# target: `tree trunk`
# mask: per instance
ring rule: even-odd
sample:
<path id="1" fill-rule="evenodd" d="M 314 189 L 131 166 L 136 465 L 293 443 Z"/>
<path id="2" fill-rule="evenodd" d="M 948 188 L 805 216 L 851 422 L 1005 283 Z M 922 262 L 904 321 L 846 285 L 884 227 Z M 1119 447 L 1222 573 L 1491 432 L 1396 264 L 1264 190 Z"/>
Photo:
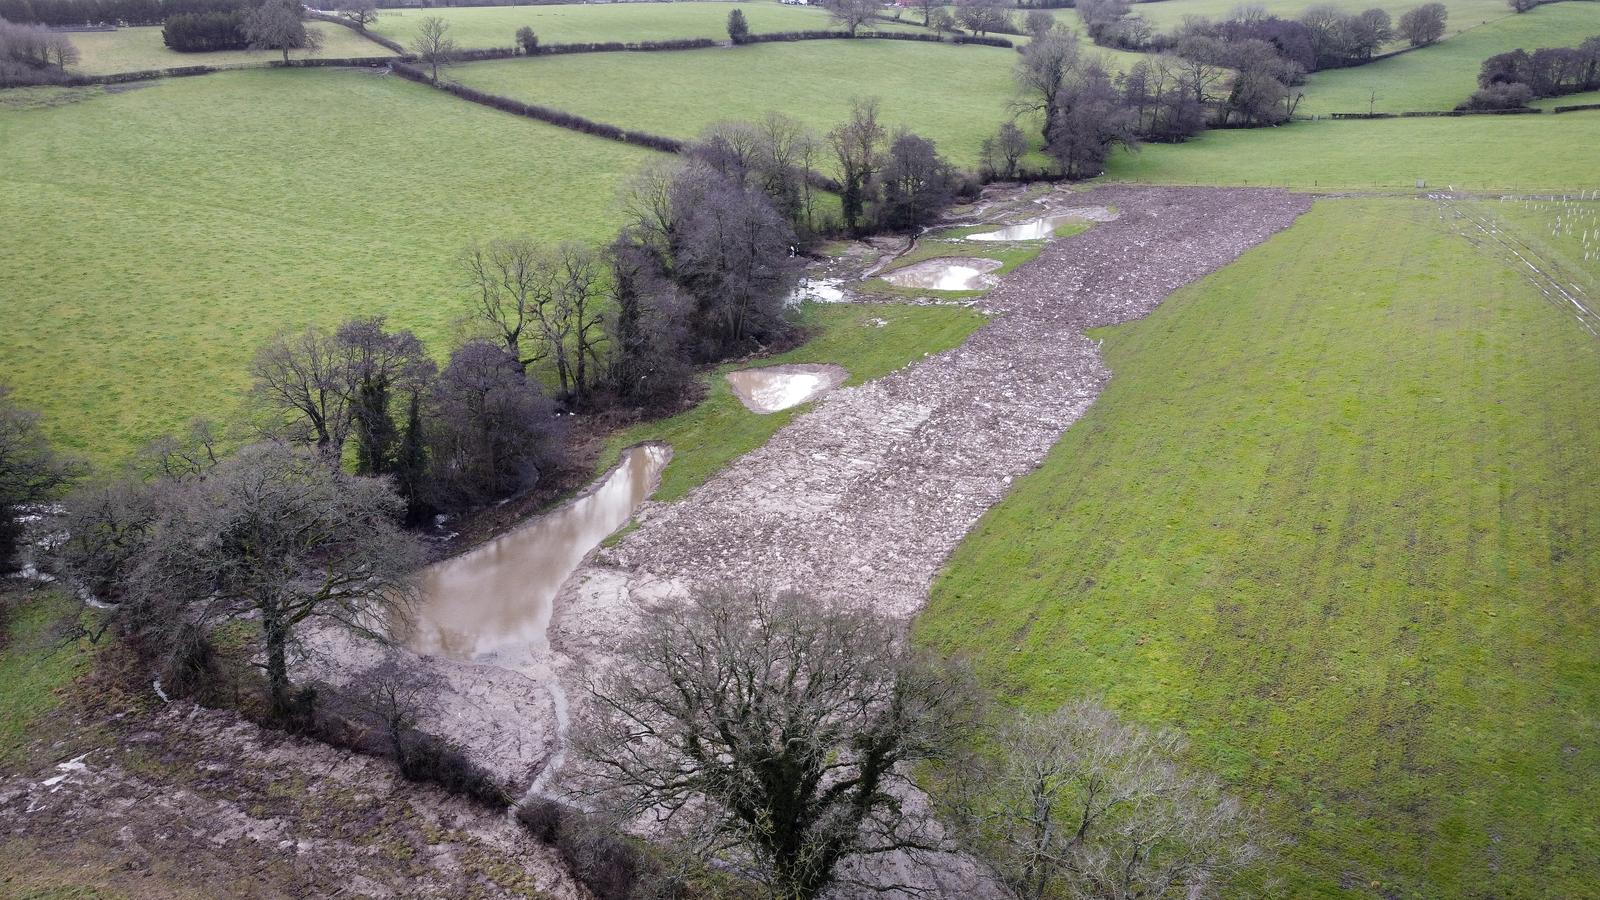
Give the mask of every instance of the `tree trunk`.
<path id="1" fill-rule="evenodd" d="M 274 614 L 263 615 L 264 638 L 267 658 L 266 669 L 270 690 L 272 714 L 279 719 L 286 716 L 290 708 L 289 690 L 290 686 L 287 670 L 287 655 L 288 629 Z"/>

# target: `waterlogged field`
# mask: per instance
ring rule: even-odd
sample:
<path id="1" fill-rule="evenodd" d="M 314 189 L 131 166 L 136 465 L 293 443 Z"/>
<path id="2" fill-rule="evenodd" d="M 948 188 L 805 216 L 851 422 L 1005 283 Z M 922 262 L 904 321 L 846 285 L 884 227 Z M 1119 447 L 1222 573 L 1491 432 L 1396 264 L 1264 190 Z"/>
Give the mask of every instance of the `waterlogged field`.
<path id="1" fill-rule="evenodd" d="M 485 109 L 416 84 L 363 71 L 265 70 L 166 80 L 55 106 L 0 111 L 0 216 L 11 225 L 0 234 L 0 359 L 21 400 L 42 410 L 54 440 L 108 462 L 199 415 L 226 416 L 248 386 L 247 361 L 273 332 L 365 314 L 384 314 L 396 325 L 414 329 L 440 354 L 468 308 L 454 256 L 470 241 L 526 233 L 542 238 L 605 241 L 620 223 L 617 187 L 655 154 Z"/>
<path id="2" fill-rule="evenodd" d="M 794 363 L 834 363 L 849 371 L 845 386 L 880 378 L 928 353 L 938 353 L 958 345 L 985 321 L 982 315 L 959 306 L 833 305 L 812 303 L 804 305 L 802 323 L 810 335 L 806 343 L 792 351 L 755 362 L 732 363 L 716 369 L 706 377 L 707 397 L 692 409 L 664 420 L 640 424 L 612 436 L 596 470 L 602 473 L 616 463 L 622 449 L 646 441 L 667 441 L 675 450 L 653 499 L 666 503 L 684 496 L 743 454 L 759 447 L 810 404 L 761 415 L 744 408 L 722 375 L 733 369 Z"/>
<path id="3" fill-rule="evenodd" d="M 281 52 L 240 50 L 193 53 L 181 53 L 171 50 L 164 45 L 160 26 L 122 28 L 111 32 L 77 32 L 69 34 L 69 38 L 82 55 L 82 62 L 71 70 L 76 74 L 97 75 L 195 65 L 221 66 L 248 63 L 264 63 L 281 59 Z M 315 58 L 385 57 L 394 55 L 389 50 L 340 25 L 313 21 L 306 26 L 322 35 L 323 47 L 317 52 L 290 51 L 290 59 Z"/>
<path id="4" fill-rule="evenodd" d="M 828 29 L 828 15 L 819 8 L 782 5 L 778 3 L 690 2 L 652 3 L 625 3 L 382 10 L 371 30 L 407 45 L 415 37 L 420 21 L 428 17 L 440 17 L 450 24 L 450 36 L 463 48 L 513 47 L 515 31 L 524 26 L 533 28 L 543 43 L 662 40 L 696 38 L 727 39 L 726 24 L 729 13 L 736 8 L 743 10 L 753 32 Z"/>
<path id="5" fill-rule="evenodd" d="M 1517 271 L 1448 230 L 1431 201 L 1325 200 L 1285 233 L 1167 301 L 1146 320 L 1098 332 L 1114 377 L 1102 397 L 954 554 L 915 633 L 921 644 L 972 657 L 979 673 L 1015 702 L 1042 708 L 1090 692 L 1136 720 L 1179 727 L 1190 739 L 1192 760 L 1224 777 L 1290 839 L 1279 854 L 1277 896 L 1499 897 L 1592 896 L 1600 838 L 1600 665 L 1592 651 L 1600 637 L 1600 557 L 1591 552 L 1600 515 L 1600 420 L 1591 411 L 1600 389 L 1600 343 L 1526 283 Z"/>
<path id="6" fill-rule="evenodd" d="M 451 78 L 486 91 L 563 109 L 618 126 L 684 138 L 696 137 L 707 125 L 726 120 L 758 120 L 771 111 L 783 112 L 824 133 L 847 117 L 852 97 L 878 97 L 881 102 L 881 120 L 889 127 L 904 125 L 936 141 L 943 152 L 960 166 L 975 167 L 981 142 L 1013 113 L 1015 51 L 1000 48 L 866 40 L 827 40 L 665 53 L 620 53 L 561 56 L 533 60 L 515 59 L 463 65 L 451 71 Z"/>
<path id="7" fill-rule="evenodd" d="M 1303 88 L 1306 97 L 1296 112 L 1307 115 L 1324 115 L 1336 112 L 1394 112 L 1452 109 L 1475 91 L 1481 64 L 1487 57 L 1517 49 L 1576 46 L 1589 36 L 1600 36 L 1600 4 L 1577 0 L 1541 6 L 1523 14 L 1503 17 L 1437 44 L 1363 66 L 1313 73 Z"/>
<path id="8" fill-rule="evenodd" d="M 1276 128 L 1212 131 L 1181 145 L 1146 145 L 1134 153 L 1116 152 L 1108 163 L 1107 179 L 1163 184 L 1280 186 L 1298 189 L 1414 191 L 1416 179 L 1424 179 L 1427 187 L 1479 191 L 1558 191 L 1600 187 L 1600 171 L 1595 164 L 1595 147 L 1600 145 L 1600 113 L 1579 112 L 1561 115 L 1329 121 L 1300 123 Z"/>

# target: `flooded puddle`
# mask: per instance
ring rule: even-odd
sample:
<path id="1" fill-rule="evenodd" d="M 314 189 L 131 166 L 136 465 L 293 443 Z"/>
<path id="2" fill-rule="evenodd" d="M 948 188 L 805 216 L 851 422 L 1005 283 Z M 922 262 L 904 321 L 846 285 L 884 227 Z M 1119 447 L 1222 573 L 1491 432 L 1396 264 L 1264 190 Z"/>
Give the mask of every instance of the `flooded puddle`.
<path id="1" fill-rule="evenodd" d="M 726 377 L 735 394 L 747 408 L 756 413 L 772 413 L 795 406 L 837 386 L 848 377 L 847 371 L 838 365 L 818 364 L 791 364 L 741 370 L 727 373 Z"/>
<path id="2" fill-rule="evenodd" d="M 1047 239 L 1053 236 L 1055 230 L 1063 224 L 1111 221 L 1116 218 L 1116 213 L 1106 207 L 1081 207 L 997 229 L 993 231 L 969 235 L 964 239 L 979 241 L 1014 241 Z"/>
<path id="3" fill-rule="evenodd" d="M 1002 261 L 983 258 L 938 258 L 924 261 L 881 275 L 882 280 L 897 286 L 935 290 L 955 291 L 978 290 L 993 287 L 997 281 L 987 274 L 1001 267 Z"/>
<path id="4" fill-rule="evenodd" d="M 833 303 L 843 302 L 846 298 L 839 279 L 817 279 L 807 278 L 802 280 L 786 300 L 786 306 L 795 307 L 804 302 Z"/>
<path id="5" fill-rule="evenodd" d="M 464 554 L 430 566 L 422 573 L 420 598 L 406 643 L 417 652 L 463 660 L 488 661 L 501 652 L 545 647 L 553 599 L 569 575 L 594 547 L 629 521 L 637 506 L 653 492 L 672 451 L 666 444 L 648 444 L 626 450 L 620 464 L 588 492 L 570 502 Z"/>

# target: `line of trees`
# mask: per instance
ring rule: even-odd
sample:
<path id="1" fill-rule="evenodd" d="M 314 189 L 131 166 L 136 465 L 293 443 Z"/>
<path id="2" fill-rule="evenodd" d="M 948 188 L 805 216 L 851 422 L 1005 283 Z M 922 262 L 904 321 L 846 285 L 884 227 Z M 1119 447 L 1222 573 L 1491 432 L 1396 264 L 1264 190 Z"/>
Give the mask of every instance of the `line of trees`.
<path id="1" fill-rule="evenodd" d="M 1506 109 L 1523 107 L 1530 99 L 1559 96 L 1600 89 L 1600 35 L 1587 39 L 1578 47 L 1540 48 L 1530 53 L 1521 48 L 1490 57 L 1482 63 L 1478 80 L 1480 89 L 1457 109 Z"/>
<path id="2" fill-rule="evenodd" d="M 16 23 L 42 25 L 56 27 L 92 25 L 115 25 L 128 26 L 161 24 L 174 15 L 232 11 L 250 5 L 248 1 L 224 0 L 0 0 L 0 17 Z"/>
<path id="3" fill-rule="evenodd" d="M 243 49 L 278 50 L 287 64 L 290 49 L 313 51 L 321 48 L 321 33 L 307 27 L 304 7 L 296 0 L 208 0 L 210 8 L 174 13 L 167 16 L 163 30 L 163 42 L 170 49 L 180 52 L 202 52 Z"/>
<path id="4" fill-rule="evenodd" d="M 17 24 L 0 17 L 0 87 L 54 84 L 65 83 L 69 78 L 68 67 L 76 65 L 80 57 L 77 50 L 66 35 L 50 32 L 38 26 Z"/>

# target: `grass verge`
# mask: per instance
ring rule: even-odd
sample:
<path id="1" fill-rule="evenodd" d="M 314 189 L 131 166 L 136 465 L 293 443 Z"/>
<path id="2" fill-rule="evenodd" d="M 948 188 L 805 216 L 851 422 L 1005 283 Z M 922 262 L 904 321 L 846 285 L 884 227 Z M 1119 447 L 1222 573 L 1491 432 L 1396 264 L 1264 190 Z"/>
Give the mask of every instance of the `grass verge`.
<path id="1" fill-rule="evenodd" d="M 0 767 L 13 768 L 27 762 L 27 749 L 37 724 L 59 705 L 68 686 L 88 670 L 93 657 L 88 643 L 63 639 L 63 620 L 72 614 L 76 604 L 57 591 L 28 591 L 0 586 L 0 605 L 5 606 L 5 638 L 0 643 Z"/>

